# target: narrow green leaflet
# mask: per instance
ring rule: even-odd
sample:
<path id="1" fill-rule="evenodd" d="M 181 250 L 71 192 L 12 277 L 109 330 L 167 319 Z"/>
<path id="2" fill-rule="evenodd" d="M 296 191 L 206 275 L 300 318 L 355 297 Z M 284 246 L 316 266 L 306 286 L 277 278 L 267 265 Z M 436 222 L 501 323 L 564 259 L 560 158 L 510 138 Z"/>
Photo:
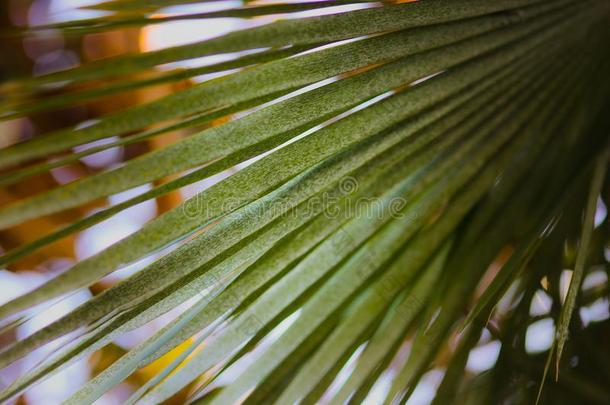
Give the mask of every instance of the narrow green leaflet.
<path id="1" fill-rule="evenodd" d="M 150 25 L 182 20 L 221 18 L 244 18 L 277 14 L 292 13 L 314 10 L 322 8 L 368 2 L 375 3 L 369 0 L 326 0 L 301 3 L 275 4 L 267 4 L 250 6 L 198 13 L 179 14 L 166 16 L 138 16 L 128 15 L 121 17 L 110 18 L 106 16 L 102 18 L 92 18 L 84 20 L 74 20 L 58 23 L 33 26 L 28 29 L 33 32 L 42 30 L 59 29 L 66 35 L 81 35 L 125 27 Z"/>
<path id="2" fill-rule="evenodd" d="M 153 77 L 141 79 L 133 78 L 110 83 L 89 89 L 85 89 L 63 94 L 61 98 L 45 98 L 34 103 L 28 102 L 21 103 L 21 101 L 13 102 L 7 100 L 0 110 L 0 119 L 12 119 L 25 115 L 50 110 L 101 99 L 116 93 L 167 83 L 183 80 L 206 74 L 215 73 L 252 66 L 292 56 L 316 47 L 322 44 L 317 44 L 309 46 L 294 46 L 277 49 L 266 50 L 235 58 L 228 61 L 188 69 L 180 68 L 164 73 L 159 73 Z"/>
<path id="3" fill-rule="evenodd" d="M 610 155 L 610 148 L 606 148 L 597 159 L 591 184 L 588 197 L 576 261 L 570 284 L 566 298 L 562 308 L 557 330 L 557 340 L 556 369 L 558 374 L 559 364 L 565 343 L 567 339 L 570 321 L 573 312 L 585 269 L 589 246 L 593 229 L 595 215 L 597 206 L 597 202 L 603 182 L 605 173 L 607 169 Z"/>

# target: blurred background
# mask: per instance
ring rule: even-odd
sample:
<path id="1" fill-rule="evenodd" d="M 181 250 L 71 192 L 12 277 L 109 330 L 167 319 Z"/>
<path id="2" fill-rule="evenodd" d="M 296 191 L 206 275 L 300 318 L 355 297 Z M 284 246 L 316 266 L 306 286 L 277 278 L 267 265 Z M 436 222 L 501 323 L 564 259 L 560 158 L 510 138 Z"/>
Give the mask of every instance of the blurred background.
<path id="1" fill-rule="evenodd" d="M 126 27 L 107 32 L 65 37 L 53 30 L 23 37 L 9 34 L 10 29 L 104 16 L 107 12 L 81 8 L 94 4 L 96 0 L 5 0 L 0 3 L 0 22 L 3 32 L 0 43 L 0 83 L 18 77 L 41 75 L 118 54 L 149 51 L 214 37 L 237 29 L 260 25 L 289 16 L 279 14 L 246 19 L 228 18 L 174 21 L 137 28 Z M 4 302 L 31 289 L 68 268 L 76 261 L 89 257 L 140 228 L 146 222 L 235 171 L 237 167 L 221 174 L 128 209 L 93 227 L 48 246 L 0 271 L 0 301 Z M 66 108 L 15 119 L 0 121 L 0 148 L 53 130 L 89 122 L 103 115 L 154 99 L 219 75 L 198 76 L 182 80 L 123 92 Z M 22 198 L 93 173 L 115 167 L 134 157 L 174 142 L 202 128 L 196 127 L 171 132 L 129 145 L 111 148 L 82 158 L 76 162 L 30 178 L 24 182 L 0 188 L 0 205 Z M 125 335 L 87 359 L 78 362 L 28 391 L 15 401 L 20 404 L 57 404 L 176 314 L 172 313 Z M 118 204 L 151 188 L 155 184 L 148 184 L 72 210 L 29 222 L 0 233 L 0 253 L 19 246 L 110 205 Z M 9 333 L 0 335 L 0 346 L 30 334 L 147 264 L 153 257 L 108 276 L 88 289 L 64 298 L 51 307 L 34 309 L 30 320 Z M 530 314 L 540 318 L 528 328 L 526 347 L 529 353 L 543 353 L 550 347 L 554 332 L 554 322 L 550 316 L 551 300 L 543 283 L 531 304 Z M 99 400 L 98 404 L 119 404 L 167 363 L 180 351 L 180 347 L 153 364 L 135 373 L 123 384 Z M 488 333 L 469 357 L 467 368 L 470 373 L 480 373 L 494 366 L 501 344 Z M 156 10 L 149 18 L 219 10 L 244 5 L 242 1 L 219 1 L 168 7 Z M 62 339 L 0 372 L 0 385 L 4 386 L 62 344 Z M 140 77 L 121 77 L 117 81 L 148 78 L 169 71 L 197 67 L 235 57 L 227 54 L 165 65 Z M 435 369 L 427 374 L 411 399 L 410 404 L 428 403 L 442 377 L 442 371 Z M 580 315 L 585 323 L 602 322 L 610 317 L 608 299 L 602 298 L 582 308 Z M 607 272 L 603 267 L 590 272 L 584 283 L 584 289 L 608 288 Z M 364 3 L 289 14 L 291 18 L 331 13 L 368 6 Z M 606 222 L 607 210 L 600 199 L 595 226 Z M 116 139 L 110 138 L 77 147 L 76 152 L 102 145 Z M 48 88 L 48 95 L 58 95 L 65 91 L 86 90 L 64 87 L 60 89 Z M 562 276 L 562 284 L 567 287 L 571 272 L 566 270 Z M 606 262 L 610 259 L 610 249 L 605 249 Z M 273 4 L 269 0 L 247 4 Z M 374 391 L 368 400 L 375 404 Z M 171 402 L 180 403 L 182 398 L 175 397 Z M 210 124 L 218 125 L 231 117 Z M 376 390 L 384 390 L 382 383 Z"/>

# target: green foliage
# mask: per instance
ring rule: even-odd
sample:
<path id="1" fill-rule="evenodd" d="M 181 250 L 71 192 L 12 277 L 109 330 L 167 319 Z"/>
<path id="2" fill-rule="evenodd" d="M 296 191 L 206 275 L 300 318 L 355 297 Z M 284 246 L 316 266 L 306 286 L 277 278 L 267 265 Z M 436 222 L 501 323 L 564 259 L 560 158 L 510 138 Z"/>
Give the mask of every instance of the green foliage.
<path id="1" fill-rule="evenodd" d="M 296 19 L 291 13 L 363 2 L 355 0 L 259 5 L 177 17 L 151 17 L 162 4 L 187 4 L 195 1 L 114 0 L 93 7 L 111 11 L 110 16 L 31 28 L 14 36 L 54 29 L 71 36 L 173 20 L 286 14 L 288 18 L 205 41 L 156 51 L 118 56 L 35 78 L 25 77 L 2 84 L 1 118 L 6 119 L 77 105 L 135 89 L 211 73 L 234 71 L 147 103 L 105 116 L 90 126 L 58 130 L 0 150 L 0 185 L 9 187 L 100 150 L 140 142 L 178 129 L 193 128 L 195 133 L 173 144 L 137 157 L 119 166 L 0 207 L 0 229 L 6 229 L 176 174 L 175 179 L 3 254 L 0 263 L 4 267 L 58 240 L 100 222 L 125 209 L 212 176 L 257 156 L 261 158 L 151 221 L 136 232 L 27 293 L 0 306 L 0 317 L 10 331 L 26 310 L 86 287 L 120 268 L 156 253 L 159 259 L 54 322 L 0 351 L 0 366 L 4 368 L 59 337 L 78 331 L 72 341 L 0 392 L 4 401 L 127 333 L 187 302 L 185 311 L 89 381 L 66 402 L 72 404 L 91 403 L 134 373 L 188 340 L 191 346 L 135 393 L 128 403 L 160 403 L 189 386 L 195 403 L 359 403 L 380 380 L 389 383 L 382 403 L 405 402 L 430 368 L 445 370 L 434 404 L 462 401 L 475 403 L 534 402 L 543 373 L 545 357 L 526 353 L 524 339 L 532 321 L 528 307 L 543 278 L 556 281 L 564 267 L 575 270 L 564 305 L 554 281 L 549 289 L 557 319 L 557 361 L 560 383 L 546 385 L 541 402 L 566 404 L 576 399 L 602 403 L 610 401 L 607 379 L 590 375 L 589 363 L 558 366 L 562 353 L 588 350 L 568 339 L 597 333 L 595 328 L 583 328 L 577 318 L 578 308 L 608 294 L 608 289 L 581 294 L 581 281 L 593 265 L 609 266 L 601 254 L 610 237 L 608 218 L 595 229 L 593 223 L 598 197 L 610 204 L 604 190 L 610 128 L 609 6 L 607 0 L 425 0 L 402 4 L 370 3 L 367 9 Z M 130 76 L 166 63 L 240 51 L 256 51 L 221 63 L 140 79 Z M 489 371 L 476 375 L 465 370 L 469 354 L 486 332 L 503 345 L 497 362 Z M 119 140 L 84 152 L 72 152 L 72 147 L 119 135 Z M 564 243 L 579 242 L 575 263 L 562 263 Z M 33 101 L 51 84 L 67 93 Z M 350 359 L 354 362 L 345 378 L 337 379 Z M 220 125 L 200 128 L 219 118 L 232 118 Z M 236 377 L 224 386 L 217 385 L 227 375 Z"/>

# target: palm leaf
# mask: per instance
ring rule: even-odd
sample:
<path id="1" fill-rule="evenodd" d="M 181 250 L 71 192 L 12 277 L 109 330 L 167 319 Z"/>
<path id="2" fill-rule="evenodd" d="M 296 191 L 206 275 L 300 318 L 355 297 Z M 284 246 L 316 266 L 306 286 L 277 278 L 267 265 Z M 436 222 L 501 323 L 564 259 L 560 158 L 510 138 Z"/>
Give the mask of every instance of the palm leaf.
<path id="1" fill-rule="evenodd" d="M 545 359 L 526 352 L 525 335 L 534 321 L 528 307 L 542 279 L 557 285 L 562 262 L 571 258 L 555 247 L 579 241 L 572 282 L 558 322 L 558 359 L 565 350 L 586 350 L 566 338 L 597 333 L 570 320 L 589 301 L 577 299 L 583 277 L 598 263 L 608 238 L 606 218 L 594 238 L 593 219 L 598 198 L 603 199 L 608 146 L 610 89 L 608 47 L 610 10 L 605 0 L 426 0 L 397 4 L 353 0 L 255 4 L 210 11 L 158 16 L 165 6 L 190 6 L 198 1 L 114 0 L 87 7 L 107 12 L 105 16 L 29 27 L 9 33 L 13 40 L 52 31 L 74 38 L 130 27 L 146 27 L 171 21 L 266 17 L 271 22 L 204 41 L 147 52 L 124 54 L 37 77 L 23 75 L 0 84 L 2 120 L 30 117 L 113 98 L 122 94 L 213 73 L 221 75 L 148 102 L 105 115 L 90 125 L 57 129 L 0 149 L 0 187 L 10 190 L 100 151 L 144 143 L 182 129 L 191 132 L 174 143 L 132 158 L 120 165 L 15 201 L 0 208 L 0 229 L 7 231 L 47 216 L 55 216 L 153 181 L 152 189 L 67 224 L 3 253 L 0 266 L 10 266 L 65 237 L 87 229 L 123 211 L 214 176 L 235 172 L 145 224 L 137 231 L 28 292 L 0 305 L 5 334 L 20 327 L 36 308 L 92 285 L 107 275 L 147 257 L 149 264 L 46 326 L 0 349 L 0 367 L 6 367 L 63 336 L 69 342 L 0 391 L 0 400 L 11 399 L 77 361 L 103 349 L 119 337 L 169 313 L 173 318 L 75 391 L 66 403 L 92 403 L 140 370 L 186 344 L 187 348 L 133 393 L 127 403 L 161 403 L 188 389 L 189 403 L 360 403 L 383 383 L 388 388 L 372 401 L 387 404 L 407 401 L 432 366 L 446 370 L 433 402 L 439 404 L 462 398 L 491 403 L 534 400 L 538 393 L 530 389 L 510 391 L 493 389 L 509 376 L 529 387 L 540 381 Z M 585 366 L 562 365 L 565 382 L 545 388 L 541 401 L 574 398 L 603 402 L 610 397 L 605 382 L 590 377 Z M 502 345 L 499 359 L 486 374 L 475 375 L 467 370 L 468 356 L 491 328 Z M 220 54 L 227 59 L 197 67 L 162 71 L 160 65 Z M 72 148 L 112 137 L 112 142 L 81 151 Z M 608 295 L 604 286 L 590 291 L 594 300 Z M 586 204 L 581 185 L 592 183 Z M 549 288 L 557 312 L 561 298 Z M 320 15 L 304 18 L 299 12 L 315 10 Z M 585 205 L 582 232 L 578 225 Z"/>

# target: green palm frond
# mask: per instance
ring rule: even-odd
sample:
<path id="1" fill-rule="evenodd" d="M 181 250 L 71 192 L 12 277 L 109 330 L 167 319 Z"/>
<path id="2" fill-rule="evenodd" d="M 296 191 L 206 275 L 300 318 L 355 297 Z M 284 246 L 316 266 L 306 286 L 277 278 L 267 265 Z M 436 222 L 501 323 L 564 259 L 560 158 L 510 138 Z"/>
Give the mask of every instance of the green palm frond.
<path id="1" fill-rule="evenodd" d="M 608 321 L 582 327 L 577 309 L 608 295 L 608 284 L 582 291 L 582 280 L 594 266 L 609 268 L 603 253 L 610 240 L 608 218 L 593 226 L 598 199 L 607 204 L 610 119 L 610 3 L 606 0 L 423 0 L 399 4 L 353 0 L 249 4 L 207 12 L 160 16 L 160 9 L 199 1 L 115 0 L 87 6 L 106 15 L 3 32 L 11 40 L 55 31 L 72 38 L 129 27 L 144 27 L 169 21 L 264 17 L 271 22 L 207 40 L 148 52 L 123 54 L 36 77 L 13 77 L 0 84 L 0 119 L 5 121 L 114 99 L 123 93 L 215 73 L 223 75 L 99 118 L 92 123 L 55 130 L 0 149 L 0 187 L 11 189 L 92 154 L 119 146 L 135 145 L 181 129 L 191 134 L 168 146 L 139 155 L 120 165 L 1 206 L 0 231 L 97 201 L 144 184 L 156 184 L 146 192 L 73 221 L 3 253 L 0 266 L 7 267 L 51 244 L 103 221 L 124 210 L 236 168 L 227 177 L 145 224 L 142 228 L 32 290 L 0 306 L 4 334 L 26 321 L 33 307 L 50 304 L 144 258 L 154 258 L 145 267 L 41 329 L 0 349 L 0 367 L 7 367 L 57 339 L 69 335 L 70 341 L 0 391 L 3 402 L 130 332 L 179 307 L 183 312 L 99 373 L 70 397 L 68 404 L 92 403 L 141 369 L 185 343 L 189 347 L 134 393 L 127 403 L 160 403 L 187 389 L 192 403 L 360 403 L 379 385 L 386 387 L 373 403 L 404 403 L 431 368 L 444 371 L 433 403 L 534 403 L 548 357 L 555 351 L 559 382 L 544 385 L 542 403 L 610 403 L 609 376 L 593 374 L 587 356 L 577 365 L 559 359 L 589 349 L 577 341 L 608 335 Z M 529 305 L 545 279 L 558 332 L 553 348 L 537 355 L 526 352 L 526 332 L 535 320 Z M 501 344 L 498 360 L 488 371 L 476 375 L 465 369 L 470 354 L 485 337 Z M 226 59 L 192 68 L 157 69 L 165 64 L 220 54 Z M 558 279 L 564 269 L 574 269 L 566 299 L 561 296 Z M 82 151 L 76 147 L 107 138 L 111 141 Z M 324 15 L 303 18 L 300 12 L 316 10 Z M 566 254 L 567 246 L 577 246 L 575 255 Z"/>

